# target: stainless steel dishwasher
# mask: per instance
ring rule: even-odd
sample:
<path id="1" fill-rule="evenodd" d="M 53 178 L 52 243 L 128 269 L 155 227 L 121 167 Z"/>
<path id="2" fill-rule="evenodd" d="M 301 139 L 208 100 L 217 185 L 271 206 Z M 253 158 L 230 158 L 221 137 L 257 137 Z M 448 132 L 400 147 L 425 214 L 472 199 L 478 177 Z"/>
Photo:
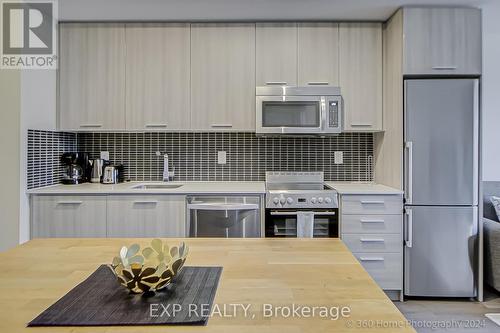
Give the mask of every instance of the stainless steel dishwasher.
<path id="1" fill-rule="evenodd" d="M 187 196 L 187 234 L 191 237 L 213 237 L 236 238 L 246 238 L 261 237 L 260 206 L 260 197 L 256 196 Z"/>

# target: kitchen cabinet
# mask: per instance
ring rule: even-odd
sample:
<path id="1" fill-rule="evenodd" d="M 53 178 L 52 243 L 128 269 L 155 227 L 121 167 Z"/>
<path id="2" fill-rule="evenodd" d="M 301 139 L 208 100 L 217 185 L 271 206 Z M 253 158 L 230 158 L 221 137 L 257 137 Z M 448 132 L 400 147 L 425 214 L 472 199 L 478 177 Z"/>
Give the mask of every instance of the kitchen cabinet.
<path id="1" fill-rule="evenodd" d="M 412 7 L 403 9 L 404 51 L 404 75 L 435 75 L 444 74 L 477 75 L 481 74 L 481 10 L 472 8 L 439 8 L 427 7 L 423 8 Z"/>
<path id="2" fill-rule="evenodd" d="M 185 196 L 169 195 L 147 195 L 139 196 L 118 195 L 114 196 L 108 196 L 107 205 L 107 237 L 186 237 L 185 230 L 186 219 L 185 214 Z"/>
<path id="3" fill-rule="evenodd" d="M 245 23 L 226 23 L 222 24 L 191 24 L 191 111 L 192 117 L 191 126 L 192 130 L 228 130 L 255 131 L 255 24 Z"/>
<path id="4" fill-rule="evenodd" d="M 126 127 L 130 130 L 185 130 L 190 128 L 190 67 L 190 25 L 186 23 L 176 23 L 170 24 L 156 23 L 138 24 L 127 24 L 125 28 L 126 47 Z"/>
<path id="5" fill-rule="evenodd" d="M 292 86 L 297 85 L 297 23 L 257 23 L 256 28 L 256 82 L 257 86 L 262 86 L 276 84 L 290 85 Z"/>
<path id="6" fill-rule="evenodd" d="M 105 23 L 63 23 L 59 25 L 60 38 L 59 97 L 59 127 L 63 130 L 88 130 L 125 129 L 125 24 Z"/>
<path id="7" fill-rule="evenodd" d="M 344 101 L 344 130 L 354 132 L 366 132 L 383 131 L 382 116 L 382 25 L 378 23 L 339 23 L 339 46 L 340 50 L 339 61 L 339 79 L 341 91 Z"/>
<path id="8" fill-rule="evenodd" d="M 61 237 L 106 237 L 106 196 L 33 196 L 31 200 L 31 214 L 32 218 L 31 227 L 32 238 Z"/>
<path id="9" fill-rule="evenodd" d="M 390 294 L 391 298 L 401 298 L 403 285 L 403 201 L 402 194 L 361 194 L 357 195 L 351 194 L 343 194 L 340 198 L 341 225 L 340 230 L 342 240 L 380 287 Z M 391 293 L 398 293 L 397 297 Z"/>
<path id="10" fill-rule="evenodd" d="M 299 86 L 314 85 L 328 85 L 339 86 L 339 32 L 338 23 L 327 23 L 323 22 L 317 23 L 309 22 L 311 23 L 298 23 L 298 66 L 297 70 L 298 74 L 297 80 Z"/>

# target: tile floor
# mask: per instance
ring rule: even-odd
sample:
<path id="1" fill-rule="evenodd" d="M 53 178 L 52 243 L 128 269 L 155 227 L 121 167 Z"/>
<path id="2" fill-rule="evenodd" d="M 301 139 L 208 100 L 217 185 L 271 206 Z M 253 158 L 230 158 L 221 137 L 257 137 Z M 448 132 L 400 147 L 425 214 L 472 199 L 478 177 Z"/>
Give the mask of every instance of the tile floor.
<path id="1" fill-rule="evenodd" d="M 485 302 L 481 303 L 468 300 L 442 299 L 437 300 L 421 299 L 414 299 L 403 302 L 394 302 L 399 309 L 412 324 L 418 333 L 434 333 L 438 332 L 455 333 L 481 333 L 500 332 L 500 326 L 485 317 L 485 313 L 500 313 L 500 293 L 496 293 L 488 289 L 485 293 Z"/>

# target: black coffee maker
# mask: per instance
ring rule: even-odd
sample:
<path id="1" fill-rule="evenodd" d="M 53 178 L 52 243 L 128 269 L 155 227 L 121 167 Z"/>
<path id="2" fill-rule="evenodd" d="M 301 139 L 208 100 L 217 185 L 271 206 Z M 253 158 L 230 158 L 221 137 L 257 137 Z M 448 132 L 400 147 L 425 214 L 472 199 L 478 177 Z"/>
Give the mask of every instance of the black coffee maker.
<path id="1" fill-rule="evenodd" d="M 87 153 L 63 153 L 60 159 L 63 166 L 62 184 L 66 184 L 71 185 L 84 183 L 90 181 L 91 166 L 89 161 L 89 157 Z"/>

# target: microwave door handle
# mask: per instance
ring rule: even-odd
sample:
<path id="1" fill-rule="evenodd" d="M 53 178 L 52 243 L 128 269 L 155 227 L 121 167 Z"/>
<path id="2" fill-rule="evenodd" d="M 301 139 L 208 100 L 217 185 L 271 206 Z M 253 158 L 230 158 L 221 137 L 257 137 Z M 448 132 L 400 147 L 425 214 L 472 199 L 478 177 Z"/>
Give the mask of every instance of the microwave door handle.
<path id="1" fill-rule="evenodd" d="M 319 118 L 321 119 L 319 128 L 320 132 L 322 130 L 326 130 L 327 126 L 327 114 L 326 101 L 325 97 L 321 97 L 320 102 L 321 117 Z"/>

